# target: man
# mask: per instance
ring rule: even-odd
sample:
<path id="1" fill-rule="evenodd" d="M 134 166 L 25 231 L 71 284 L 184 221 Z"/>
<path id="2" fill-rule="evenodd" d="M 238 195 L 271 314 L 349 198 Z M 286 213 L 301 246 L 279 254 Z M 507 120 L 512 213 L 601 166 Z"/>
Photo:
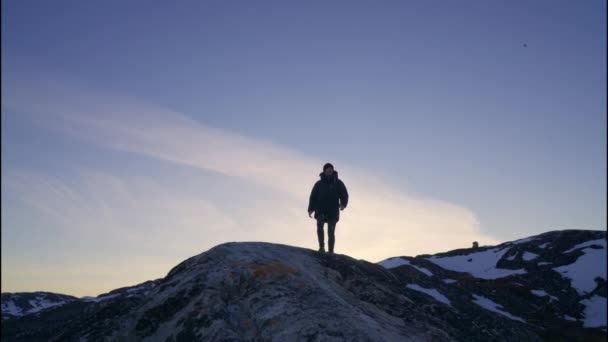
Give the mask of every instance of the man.
<path id="1" fill-rule="evenodd" d="M 339 220 L 339 211 L 344 210 L 348 202 L 348 192 L 343 182 L 338 177 L 338 173 L 334 169 L 332 163 L 326 163 L 323 168 L 323 172 L 319 174 L 321 179 L 315 183 L 310 196 L 308 210 L 309 218 L 314 211 L 314 217 L 317 221 L 317 231 L 319 246 L 319 252 L 325 252 L 324 245 L 324 223 L 327 222 L 328 226 L 328 237 L 329 253 L 334 253 L 335 235 L 335 229 L 336 225 Z"/>

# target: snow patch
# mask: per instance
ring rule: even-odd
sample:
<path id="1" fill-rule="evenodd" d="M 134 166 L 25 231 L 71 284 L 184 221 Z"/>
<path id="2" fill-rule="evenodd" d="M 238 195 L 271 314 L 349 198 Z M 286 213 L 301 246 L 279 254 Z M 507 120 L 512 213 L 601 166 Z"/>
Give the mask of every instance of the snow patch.
<path id="1" fill-rule="evenodd" d="M 539 262 L 536 264 L 540 266 L 545 265 L 549 265 L 553 263 L 551 262 Z"/>
<path id="2" fill-rule="evenodd" d="M 393 257 L 395 258 L 390 258 L 377 263 L 381 266 L 388 269 L 394 268 L 403 265 L 410 265 L 410 261 L 399 257 Z"/>
<path id="3" fill-rule="evenodd" d="M 567 265 L 554 268 L 553 269 L 564 277 L 570 279 L 572 287 L 576 289 L 580 295 L 593 291 L 597 286 L 595 279 L 598 277 L 602 278 L 606 281 L 606 268 L 607 264 L 606 259 L 606 248 L 600 249 L 586 248 L 582 250 L 584 254 L 578 258 L 575 262 Z M 603 241 L 605 247 L 605 240 L 595 240 L 595 242 L 591 241 L 588 243 L 599 244 L 597 241 Z"/>
<path id="4" fill-rule="evenodd" d="M 607 311 L 606 307 L 607 303 L 607 299 L 596 295 L 588 299 L 583 300 L 579 303 L 585 305 L 584 315 L 585 315 L 583 326 L 588 328 L 599 327 L 607 327 Z"/>
<path id="5" fill-rule="evenodd" d="M 30 300 L 28 301 L 32 308 L 27 311 L 27 314 L 35 313 L 51 307 L 58 306 L 62 305 L 66 303 L 65 301 L 55 302 L 49 302 L 48 300 L 38 297 L 37 296 L 36 300 Z"/>
<path id="6" fill-rule="evenodd" d="M 537 248 L 544 249 L 551 243 L 547 242 L 542 244 L 538 246 L 537 247 Z"/>
<path id="7" fill-rule="evenodd" d="M 531 293 L 537 296 L 542 297 L 548 296 L 551 300 L 559 301 L 557 300 L 560 300 L 556 297 L 549 294 L 545 291 L 541 289 L 542 290 L 536 290 L 532 289 L 534 290 L 530 290 Z"/>
<path id="8" fill-rule="evenodd" d="M 416 284 L 407 284 L 406 287 L 426 294 L 432 297 L 436 300 L 443 303 L 451 306 L 451 304 L 447 297 L 446 297 L 440 293 L 435 289 L 430 289 L 424 288 Z"/>
<path id="9" fill-rule="evenodd" d="M 518 274 L 526 274 L 527 272 L 523 269 L 512 270 L 508 269 L 500 269 L 496 267 L 496 264 L 506 252 L 508 252 L 509 248 L 503 249 L 496 248 L 464 255 L 441 257 L 434 256 L 426 259 L 446 269 L 458 272 L 464 272 L 469 273 L 475 277 L 485 279 L 496 279 Z"/>
<path id="10" fill-rule="evenodd" d="M 585 247 L 589 247 L 593 245 L 598 245 L 603 247 L 603 249 L 606 249 L 606 239 L 600 239 L 596 240 L 593 240 L 578 244 L 568 250 L 562 253 L 570 253 L 578 249 L 584 248 Z"/>
<path id="11" fill-rule="evenodd" d="M 83 297 L 82 300 L 86 302 L 99 302 L 120 296 L 120 294 L 111 294 L 113 295 L 109 295 L 101 297 L 91 298 Z"/>
<path id="12" fill-rule="evenodd" d="M 446 278 L 447 279 L 442 279 L 443 282 L 447 284 L 449 284 L 457 282 L 457 280 Z"/>
<path id="13" fill-rule="evenodd" d="M 47 299 L 45 294 L 38 294 L 33 298 L 28 300 L 27 302 L 29 305 L 27 309 L 25 309 L 16 305 L 13 299 L 7 301 L 2 303 L 2 315 L 22 316 L 37 313 L 44 310 L 55 307 L 63 305 L 71 301 L 72 300 L 67 299 L 55 301 Z M 20 298 L 16 295 L 11 298 Z"/>
<path id="14" fill-rule="evenodd" d="M 509 318 L 513 320 L 522 321 L 520 322 L 527 323 L 522 318 L 514 316 L 507 312 L 502 310 L 502 305 L 496 303 L 486 297 L 480 296 L 473 294 L 475 298 L 474 303 L 478 305 L 487 310 L 498 313 Z"/>
<path id="15" fill-rule="evenodd" d="M 428 276 L 433 276 L 432 272 L 425 268 L 414 265 L 412 265 L 410 261 L 406 259 L 400 258 L 392 258 L 379 262 L 378 264 L 388 269 L 397 267 L 403 265 L 407 265 L 413 267 L 419 271 L 427 275 Z"/>
<path id="16" fill-rule="evenodd" d="M 523 255 L 523 260 L 528 261 L 532 260 L 538 257 L 540 255 L 526 251 Z"/>
<path id="17" fill-rule="evenodd" d="M 564 319 L 570 321 L 577 321 L 577 319 L 568 315 L 564 315 Z"/>
<path id="18" fill-rule="evenodd" d="M 3 303 L 2 304 L 2 313 L 5 314 L 10 314 L 15 316 L 19 316 L 23 314 L 22 309 L 16 306 L 14 302 L 11 299 L 10 301 Z"/>

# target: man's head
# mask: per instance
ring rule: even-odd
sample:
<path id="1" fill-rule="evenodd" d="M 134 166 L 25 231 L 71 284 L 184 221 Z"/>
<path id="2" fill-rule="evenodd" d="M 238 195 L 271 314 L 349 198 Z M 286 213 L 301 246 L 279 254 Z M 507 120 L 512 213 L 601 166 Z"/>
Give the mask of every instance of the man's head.
<path id="1" fill-rule="evenodd" d="M 326 176 L 331 176 L 333 174 L 334 170 L 333 165 L 330 163 L 326 163 L 323 168 L 323 171 Z"/>

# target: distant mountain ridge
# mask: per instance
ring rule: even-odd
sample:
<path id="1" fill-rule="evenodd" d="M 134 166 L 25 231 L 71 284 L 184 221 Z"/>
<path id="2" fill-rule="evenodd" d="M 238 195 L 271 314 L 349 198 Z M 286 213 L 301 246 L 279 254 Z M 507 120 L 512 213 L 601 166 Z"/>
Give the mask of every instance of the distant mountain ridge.
<path id="1" fill-rule="evenodd" d="M 2 320 L 6 319 L 15 318 L 36 313 L 69 303 L 69 302 L 78 300 L 78 298 L 72 296 L 47 292 L 33 292 L 29 293 L 1 293 Z"/>
<path id="2" fill-rule="evenodd" d="M 212 340 L 264 341 L 305 340 L 389 341 L 394 340 L 481 341 L 494 340 L 517 341 L 567 340 L 572 341 L 602 341 L 606 339 L 606 231 L 565 230 L 550 232 L 498 245 L 459 249 L 433 255 L 393 257 L 375 264 L 341 255 L 329 255 L 298 247 L 258 242 L 222 244 L 178 264 L 164 278 L 118 289 L 94 298 L 82 298 L 42 292 L 2 294 L 2 341 L 141 341 L 183 341 Z"/>

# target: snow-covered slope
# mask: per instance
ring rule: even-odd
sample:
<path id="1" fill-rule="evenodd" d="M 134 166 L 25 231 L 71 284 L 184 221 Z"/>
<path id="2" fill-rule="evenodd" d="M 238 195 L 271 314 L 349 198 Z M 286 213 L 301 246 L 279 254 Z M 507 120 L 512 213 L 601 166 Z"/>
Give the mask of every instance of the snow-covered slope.
<path id="1" fill-rule="evenodd" d="M 446 256 L 437 257 L 435 256 L 428 258 L 428 260 L 446 269 L 461 272 L 466 272 L 478 278 L 487 279 L 495 279 L 517 274 L 523 274 L 527 273 L 523 268 L 517 269 L 506 269 L 497 267 L 496 263 L 511 249 L 507 247 L 505 248 L 494 248 L 462 255 Z"/>
<path id="2" fill-rule="evenodd" d="M 29 315 L 37 314 L 43 311 L 55 309 L 67 304 L 95 302 L 100 302 L 115 298 L 127 298 L 146 295 L 156 284 L 158 280 L 154 281 L 148 281 L 144 283 L 129 287 L 125 287 L 111 291 L 110 293 L 100 295 L 96 297 L 85 297 L 79 298 L 67 295 L 48 292 L 31 292 L 9 293 L 2 293 L 2 320 L 11 319 Z"/>
<path id="3" fill-rule="evenodd" d="M 607 323 L 606 312 L 606 231 L 565 230 L 550 232 L 494 246 L 486 246 L 473 249 L 461 249 L 435 255 L 391 258 L 378 263 L 399 275 L 403 273 L 405 281 L 418 273 L 413 270 L 424 268 L 447 284 L 468 290 L 474 297 L 473 302 L 491 311 L 537 326 L 544 326 L 546 336 L 564 336 L 565 332 L 592 339 L 589 328 L 594 328 L 605 336 Z M 429 289 L 440 284 L 432 278 L 418 277 L 420 284 Z"/>
<path id="4" fill-rule="evenodd" d="M 30 293 L 2 293 L 1 298 L 2 318 L 3 320 L 41 312 L 42 311 L 51 309 L 68 303 L 78 299 L 75 297 L 66 295 L 47 292 L 32 292 Z"/>

